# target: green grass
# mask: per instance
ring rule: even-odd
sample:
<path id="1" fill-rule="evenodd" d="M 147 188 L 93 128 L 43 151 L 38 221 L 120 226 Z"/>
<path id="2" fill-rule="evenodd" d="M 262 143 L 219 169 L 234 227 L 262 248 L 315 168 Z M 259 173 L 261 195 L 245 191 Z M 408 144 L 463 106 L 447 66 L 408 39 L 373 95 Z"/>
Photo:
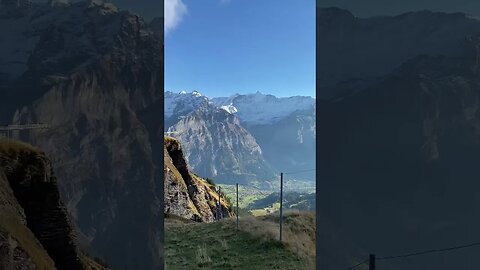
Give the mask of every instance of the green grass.
<path id="1" fill-rule="evenodd" d="M 263 209 L 256 209 L 249 211 L 253 214 L 252 215 L 257 217 L 259 216 L 263 216 L 267 215 L 267 211 Z"/>
<path id="2" fill-rule="evenodd" d="M 264 221 L 257 218 L 246 218 L 240 222 L 241 230 L 237 231 L 233 220 L 227 220 L 211 223 L 185 223 L 166 219 L 165 230 L 166 269 L 239 269 L 313 269 L 308 267 L 308 261 L 291 250 L 289 244 L 278 241 L 275 234 L 270 231 L 278 227 L 272 222 Z"/>

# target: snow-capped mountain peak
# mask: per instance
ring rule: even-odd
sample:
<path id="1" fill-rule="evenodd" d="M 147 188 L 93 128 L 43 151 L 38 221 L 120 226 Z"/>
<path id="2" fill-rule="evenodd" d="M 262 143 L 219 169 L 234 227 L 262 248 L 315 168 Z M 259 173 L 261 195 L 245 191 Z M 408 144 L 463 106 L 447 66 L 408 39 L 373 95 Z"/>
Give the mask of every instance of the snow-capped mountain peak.
<path id="1" fill-rule="evenodd" d="M 231 114 L 233 114 L 237 112 L 238 111 L 232 103 L 228 105 L 226 105 L 220 106 L 220 108 L 226 111 Z"/>
<path id="2" fill-rule="evenodd" d="M 193 91 L 192 94 L 192 96 L 199 97 L 203 96 L 202 95 L 201 93 L 197 91 Z"/>
<path id="3" fill-rule="evenodd" d="M 166 91 L 164 97 L 164 114 L 165 118 L 169 118 L 175 115 L 182 116 L 180 115 L 185 115 L 193 111 L 197 110 L 201 108 L 210 107 L 215 108 L 215 106 L 211 100 L 208 97 L 204 96 L 198 91 L 194 91 L 190 93 L 183 91 L 176 93 L 170 91 Z"/>
<path id="4" fill-rule="evenodd" d="M 212 99 L 215 105 L 231 113 L 235 113 L 245 124 L 267 124 L 276 122 L 290 115 L 296 111 L 302 111 L 310 109 L 315 105 L 315 99 L 311 97 L 301 96 L 285 97 L 279 98 L 269 94 L 264 94 L 259 91 L 255 92 L 257 93 L 244 95 L 236 94 L 230 97 L 221 97 Z"/>
<path id="5" fill-rule="evenodd" d="M 165 94 L 165 117 L 169 118 L 175 115 L 187 114 L 201 108 L 214 110 L 219 109 L 223 110 L 231 114 L 235 114 L 242 122 L 253 125 L 260 124 L 270 124 L 281 120 L 295 112 L 308 110 L 315 106 L 315 99 L 311 97 L 301 96 L 286 97 L 278 98 L 273 95 L 268 94 L 264 94 L 259 91 L 253 94 L 244 95 L 240 94 L 236 94 L 229 97 L 219 97 L 210 99 L 197 91 L 188 92 L 184 91 L 177 93 L 167 91 Z"/>

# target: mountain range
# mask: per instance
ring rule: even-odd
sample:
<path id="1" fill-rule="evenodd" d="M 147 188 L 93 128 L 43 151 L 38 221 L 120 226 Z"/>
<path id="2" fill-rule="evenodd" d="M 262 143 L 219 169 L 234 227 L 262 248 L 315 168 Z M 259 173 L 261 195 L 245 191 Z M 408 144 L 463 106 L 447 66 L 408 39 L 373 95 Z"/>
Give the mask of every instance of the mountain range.
<path id="1" fill-rule="evenodd" d="M 196 91 L 175 93 L 169 91 L 165 92 L 165 129 L 170 135 L 178 138 L 185 147 L 186 156 L 193 170 L 205 177 L 215 178 L 219 183 L 249 183 L 258 181 L 263 182 L 275 180 L 281 170 L 294 171 L 314 168 L 315 162 L 315 99 L 311 97 L 297 96 L 281 98 L 258 92 L 254 94 L 238 94 L 228 97 L 221 97 L 209 98 Z M 315 180 L 314 173 L 300 175 L 302 179 Z"/>
<path id="2" fill-rule="evenodd" d="M 366 18 L 359 18 L 347 10 L 335 7 L 317 9 L 317 58 L 322 61 L 317 61 L 317 76 L 316 81 L 319 97 L 324 98 L 332 97 L 339 93 L 348 92 L 360 89 L 377 82 L 378 77 L 392 72 L 406 61 L 419 55 L 442 55 L 456 57 L 463 56 L 465 49 L 465 39 L 476 35 L 480 26 L 480 20 L 462 13 L 454 13 L 434 12 L 427 10 L 415 12 L 409 12 L 395 16 L 378 16 Z"/>

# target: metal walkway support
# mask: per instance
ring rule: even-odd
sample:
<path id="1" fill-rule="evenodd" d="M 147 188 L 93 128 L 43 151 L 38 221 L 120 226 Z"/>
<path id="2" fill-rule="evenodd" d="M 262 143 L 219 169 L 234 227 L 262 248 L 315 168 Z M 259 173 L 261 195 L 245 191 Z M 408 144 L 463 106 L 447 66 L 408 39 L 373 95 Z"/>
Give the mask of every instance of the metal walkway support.
<path id="1" fill-rule="evenodd" d="M 41 129 L 48 129 L 49 127 L 48 125 L 44 124 L 34 123 L 36 124 L 17 124 L 4 126 L 0 126 L 0 137 L 12 138 L 13 136 L 13 132 L 16 131 L 32 130 Z"/>

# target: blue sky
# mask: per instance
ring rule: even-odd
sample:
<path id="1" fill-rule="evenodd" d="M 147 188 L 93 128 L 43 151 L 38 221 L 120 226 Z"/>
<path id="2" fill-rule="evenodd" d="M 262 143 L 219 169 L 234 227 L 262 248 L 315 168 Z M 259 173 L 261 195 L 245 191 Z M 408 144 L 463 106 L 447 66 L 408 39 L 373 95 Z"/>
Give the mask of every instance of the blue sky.
<path id="1" fill-rule="evenodd" d="M 257 91 L 282 96 L 302 95 L 315 96 L 315 0 L 165 0 L 165 18 L 166 22 L 165 49 L 165 89 L 172 91 L 191 91 L 196 90 L 210 97 L 227 96 L 237 93 L 253 93 Z"/>

